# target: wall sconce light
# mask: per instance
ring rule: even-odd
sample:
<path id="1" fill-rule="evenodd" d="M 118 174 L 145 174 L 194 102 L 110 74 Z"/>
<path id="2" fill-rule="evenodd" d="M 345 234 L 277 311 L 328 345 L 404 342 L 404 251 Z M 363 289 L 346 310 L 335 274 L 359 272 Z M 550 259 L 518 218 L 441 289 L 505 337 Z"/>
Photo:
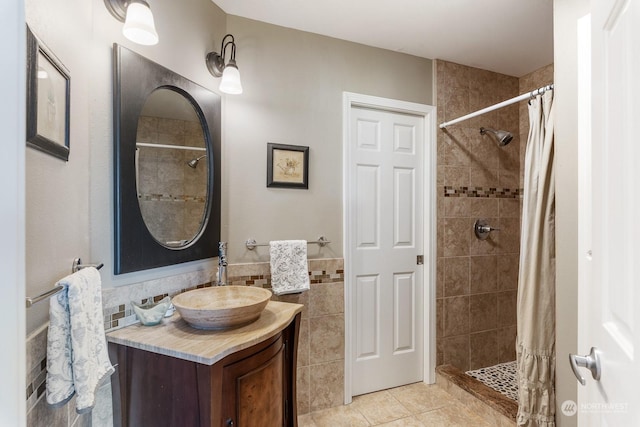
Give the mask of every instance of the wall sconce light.
<path id="1" fill-rule="evenodd" d="M 145 45 L 154 45 L 158 43 L 159 39 L 155 27 L 153 15 L 148 3 L 144 0 L 104 0 L 107 10 L 118 20 L 124 23 L 123 29 L 123 33 L 126 38 L 138 44 Z"/>
<path id="2" fill-rule="evenodd" d="M 239 71 L 235 59 L 236 46 L 233 35 L 227 33 L 222 41 L 220 54 L 213 52 L 209 52 L 206 57 L 206 64 L 209 71 L 214 77 L 222 77 L 219 88 L 221 92 L 229 94 L 241 94 L 243 90 L 241 83 Z M 225 60 L 226 48 L 231 45 L 231 57 L 225 66 Z M 229 37 L 230 41 L 226 41 Z"/>

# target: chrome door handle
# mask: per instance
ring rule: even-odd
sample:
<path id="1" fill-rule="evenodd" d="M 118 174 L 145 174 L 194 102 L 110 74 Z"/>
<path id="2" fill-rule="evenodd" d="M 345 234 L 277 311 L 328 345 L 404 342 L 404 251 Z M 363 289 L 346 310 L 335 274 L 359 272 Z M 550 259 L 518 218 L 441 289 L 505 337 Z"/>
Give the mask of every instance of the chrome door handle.
<path id="1" fill-rule="evenodd" d="M 592 347 L 589 355 L 584 356 L 580 356 L 573 354 L 569 354 L 570 363 L 574 374 L 578 380 L 583 386 L 586 385 L 586 381 L 579 371 L 579 367 L 584 367 L 590 370 L 594 380 L 599 381 L 601 377 L 601 365 L 599 351 L 594 347 Z"/>

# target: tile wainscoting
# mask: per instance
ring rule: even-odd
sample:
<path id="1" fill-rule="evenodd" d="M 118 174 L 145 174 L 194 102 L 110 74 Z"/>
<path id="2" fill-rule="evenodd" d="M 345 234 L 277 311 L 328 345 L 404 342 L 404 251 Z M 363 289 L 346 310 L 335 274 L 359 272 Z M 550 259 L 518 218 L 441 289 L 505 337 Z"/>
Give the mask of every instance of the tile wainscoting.
<path id="1" fill-rule="evenodd" d="M 311 284 L 309 292 L 294 295 L 274 296 L 274 300 L 303 304 L 298 353 L 298 378 L 297 382 L 298 410 L 299 415 L 336 406 L 342 405 L 344 400 L 344 263 L 342 258 L 309 260 L 308 264 Z M 269 263 L 230 265 L 228 269 L 229 283 L 233 285 L 246 285 L 270 288 L 271 279 Z"/>
<path id="2" fill-rule="evenodd" d="M 103 385 L 96 391 L 96 406 L 92 412 L 80 415 L 75 412 L 75 396 L 64 406 L 55 408 L 47 404 L 45 395 L 46 387 L 46 357 L 48 324 L 45 324 L 26 338 L 26 348 L 27 385 L 26 394 L 27 426 L 32 427 L 85 427 L 96 426 L 107 427 L 112 425 L 112 416 L 110 382 Z"/>
<path id="3" fill-rule="evenodd" d="M 308 261 L 311 286 L 310 291 L 295 295 L 273 296 L 274 300 L 303 304 L 298 351 L 298 375 L 297 386 L 299 415 L 343 404 L 344 370 L 344 260 L 340 259 L 316 259 Z M 44 325 L 27 338 L 26 358 L 27 362 L 27 386 L 26 395 L 29 426 L 65 427 L 70 426 L 111 425 L 110 383 L 102 386 L 99 392 L 104 398 L 98 398 L 96 407 L 91 414 L 77 415 L 73 401 L 61 408 L 51 408 L 44 399 L 46 372 L 46 340 L 48 325 Z M 211 286 L 215 279 L 216 271 L 204 270 L 172 277 L 162 278 L 120 287 L 103 289 L 103 304 L 106 330 L 127 326 L 137 321 L 131 307 L 130 301 L 156 300 L 192 289 Z M 228 266 L 228 280 L 231 285 L 271 287 L 270 264 L 266 263 L 232 264 Z"/>

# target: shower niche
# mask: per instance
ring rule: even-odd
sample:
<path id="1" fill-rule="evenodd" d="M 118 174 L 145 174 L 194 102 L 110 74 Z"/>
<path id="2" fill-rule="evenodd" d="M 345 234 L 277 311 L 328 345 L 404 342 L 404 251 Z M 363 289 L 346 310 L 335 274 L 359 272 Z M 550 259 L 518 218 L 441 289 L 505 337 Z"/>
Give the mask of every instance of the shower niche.
<path id="1" fill-rule="evenodd" d="M 114 76 L 115 252 L 114 273 L 119 274 L 214 257 L 220 235 L 220 96 L 207 89 L 121 46 L 114 44 Z"/>

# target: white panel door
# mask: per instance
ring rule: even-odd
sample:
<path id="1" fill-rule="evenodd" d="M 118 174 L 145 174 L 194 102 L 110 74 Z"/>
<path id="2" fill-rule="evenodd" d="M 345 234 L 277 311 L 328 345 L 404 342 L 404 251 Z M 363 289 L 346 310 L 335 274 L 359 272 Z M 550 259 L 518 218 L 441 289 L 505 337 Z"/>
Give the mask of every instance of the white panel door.
<path id="1" fill-rule="evenodd" d="M 640 181 L 640 78 L 640 25 L 640 1 L 601 0 L 592 2 L 591 31 L 592 88 L 591 141 L 591 177 L 592 197 L 588 211 L 580 214 L 591 232 L 581 236 L 580 259 L 579 353 L 586 356 L 594 346 L 600 360 L 601 376 L 598 382 L 587 368 L 576 369 L 585 380 L 585 387 L 579 385 L 578 420 L 580 425 L 605 426 L 636 426 L 640 417 L 640 394 L 637 390 L 640 379 L 640 255 L 640 195 L 638 188 Z M 590 185 L 587 172 L 581 179 L 581 184 Z"/>
<path id="2" fill-rule="evenodd" d="M 351 311 L 353 329 L 352 344 L 352 396 L 423 380 L 423 267 L 417 264 L 417 256 L 423 254 L 423 148 L 424 117 L 366 108 L 352 107 L 350 133 L 350 193 L 354 204 L 348 225 L 354 238 L 348 240 L 351 263 L 348 283 L 354 287 Z"/>

